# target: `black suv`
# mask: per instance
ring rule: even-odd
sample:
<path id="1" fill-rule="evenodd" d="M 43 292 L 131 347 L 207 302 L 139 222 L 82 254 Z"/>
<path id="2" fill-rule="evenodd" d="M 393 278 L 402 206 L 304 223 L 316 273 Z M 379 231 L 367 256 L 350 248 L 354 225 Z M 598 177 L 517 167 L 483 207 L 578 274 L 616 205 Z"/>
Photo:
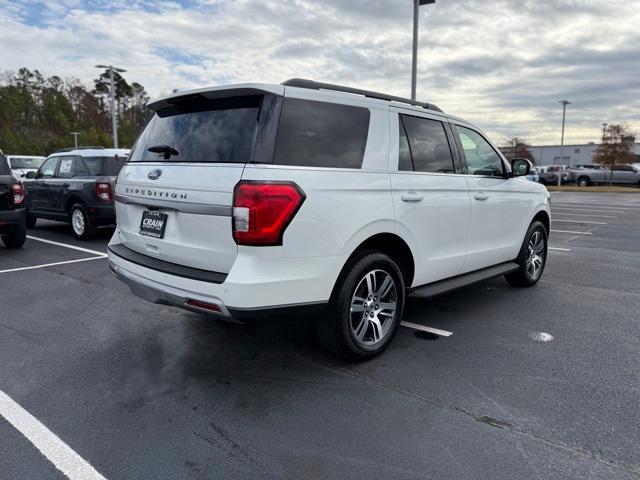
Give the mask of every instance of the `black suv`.
<path id="1" fill-rule="evenodd" d="M 21 248 L 26 239 L 26 210 L 24 206 L 25 194 L 22 183 L 13 176 L 7 160 L 5 156 L 0 153 L 0 236 L 4 244 L 9 248 Z"/>
<path id="2" fill-rule="evenodd" d="M 113 196 L 116 178 L 128 155 L 128 151 L 119 149 L 84 148 L 57 152 L 48 157 L 37 172 L 28 172 L 26 181 L 27 227 L 34 228 L 37 218 L 43 218 L 69 222 L 76 238 L 87 239 L 94 237 L 98 227 L 115 224 L 115 212 Z"/>

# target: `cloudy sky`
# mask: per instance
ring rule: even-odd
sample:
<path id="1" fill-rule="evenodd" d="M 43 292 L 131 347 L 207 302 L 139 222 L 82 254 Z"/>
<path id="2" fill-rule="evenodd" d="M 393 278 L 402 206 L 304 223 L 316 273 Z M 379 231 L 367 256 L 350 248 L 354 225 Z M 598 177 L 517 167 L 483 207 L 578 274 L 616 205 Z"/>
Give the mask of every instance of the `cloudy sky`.
<path id="1" fill-rule="evenodd" d="M 239 82 L 279 82 L 292 77 L 302 77 L 410 96 L 412 0 L 190 0 L 180 1 L 116 0 L 0 0 L 0 69 L 37 68 L 46 75 L 74 76 L 90 85 L 96 73 L 93 64 L 111 63 L 127 69 L 126 79 L 143 84 L 153 97 L 172 90 Z M 436 4 L 421 8 L 418 98 L 435 103 L 446 111 L 480 124 L 499 143 L 514 135 L 526 137 L 533 144 L 559 143 L 562 109 L 557 100 L 569 98 L 566 144 L 599 140 L 602 122 L 625 123 L 640 134 L 640 0 L 437 0 Z"/>

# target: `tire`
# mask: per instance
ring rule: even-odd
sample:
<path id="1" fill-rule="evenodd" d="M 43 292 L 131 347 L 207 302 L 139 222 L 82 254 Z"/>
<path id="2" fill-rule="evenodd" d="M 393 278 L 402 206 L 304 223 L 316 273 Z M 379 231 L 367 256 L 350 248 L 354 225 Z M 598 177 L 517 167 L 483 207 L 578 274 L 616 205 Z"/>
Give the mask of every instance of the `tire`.
<path id="1" fill-rule="evenodd" d="M 349 261 L 337 281 L 333 291 L 327 313 L 316 325 L 319 338 L 324 347 L 335 354 L 350 361 L 363 361 L 379 355 L 391 342 L 400 324 L 405 300 L 405 286 L 402 273 L 396 263 L 389 256 L 370 250 Z M 352 307 L 357 310 L 352 313 Z"/>
<path id="2" fill-rule="evenodd" d="M 588 177 L 585 177 L 583 176 L 578 178 L 577 183 L 578 186 L 583 187 L 589 186 L 591 183 Z"/>
<path id="3" fill-rule="evenodd" d="M 70 211 L 69 218 L 74 236 L 79 239 L 84 240 L 88 240 L 95 237 L 97 230 L 97 226 L 88 215 L 85 208 L 82 204 L 74 204 Z"/>
<path id="4" fill-rule="evenodd" d="M 16 249 L 21 248 L 24 244 L 26 240 L 26 229 L 24 226 L 16 232 L 12 234 L 8 235 L 3 235 L 2 240 L 6 247 L 10 249 Z"/>
<path id="5" fill-rule="evenodd" d="M 530 226 L 526 235 L 518 257 L 515 262 L 519 264 L 519 269 L 512 273 L 505 275 L 507 282 L 514 286 L 523 287 L 529 287 L 535 285 L 540 279 L 546 265 L 548 242 L 548 235 L 546 227 L 540 221 L 534 221 Z"/>
<path id="6" fill-rule="evenodd" d="M 35 228 L 37 220 L 37 217 L 30 215 L 32 214 L 27 214 L 26 225 L 27 228 L 31 229 Z"/>

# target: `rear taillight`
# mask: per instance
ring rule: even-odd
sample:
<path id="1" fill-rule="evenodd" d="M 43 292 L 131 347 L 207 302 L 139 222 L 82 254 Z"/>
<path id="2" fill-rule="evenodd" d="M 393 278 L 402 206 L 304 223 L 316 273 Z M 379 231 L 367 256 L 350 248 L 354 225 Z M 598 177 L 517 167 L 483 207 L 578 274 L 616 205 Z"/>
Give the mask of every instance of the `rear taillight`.
<path id="1" fill-rule="evenodd" d="M 237 244 L 258 246 L 281 245 L 284 232 L 305 199 L 304 193 L 295 183 L 284 182 L 241 181 L 236 186 L 234 191 L 233 212 L 233 237 Z"/>
<path id="2" fill-rule="evenodd" d="M 109 183 L 97 183 L 95 189 L 97 197 L 102 200 L 108 201 L 112 201 L 112 194 L 111 187 Z"/>
<path id="3" fill-rule="evenodd" d="M 13 206 L 19 206 L 23 205 L 25 198 L 25 193 L 23 185 L 20 183 L 15 183 L 17 184 L 12 184 L 11 189 L 13 200 Z"/>

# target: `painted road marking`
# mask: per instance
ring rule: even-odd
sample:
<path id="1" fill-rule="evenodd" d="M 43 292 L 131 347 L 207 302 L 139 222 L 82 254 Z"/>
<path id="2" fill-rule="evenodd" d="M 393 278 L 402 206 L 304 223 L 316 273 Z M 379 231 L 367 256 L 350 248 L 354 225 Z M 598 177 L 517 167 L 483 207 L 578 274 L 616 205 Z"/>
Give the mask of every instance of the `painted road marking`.
<path id="1" fill-rule="evenodd" d="M 99 256 L 65 261 L 51 263 L 32 266 L 23 267 L 1 270 L 0 269 L 0 274 L 21 271 L 43 268 L 60 265 L 89 261 L 94 260 L 105 259 L 107 255 L 103 255 Z"/>
<path id="2" fill-rule="evenodd" d="M 552 222 L 553 223 L 561 222 L 564 223 L 578 223 L 583 224 L 602 225 L 607 225 L 607 223 L 603 222 L 588 221 L 578 220 L 570 220 L 558 219 L 554 218 Z"/>
<path id="3" fill-rule="evenodd" d="M 60 471 L 71 480 L 107 480 L 64 442 L 4 392 L 0 389 L 0 415 L 6 419 L 11 425 L 23 435 Z"/>
<path id="4" fill-rule="evenodd" d="M 33 236 L 27 235 L 27 238 L 33 240 L 54 245 L 71 249 L 84 252 L 102 256 L 106 257 L 107 256 L 106 252 L 102 252 L 72 245 L 57 242 Z"/>
<path id="5" fill-rule="evenodd" d="M 609 218 L 618 218 L 618 216 L 617 215 L 613 215 L 591 214 L 581 214 L 570 212 L 561 212 L 552 210 L 552 215 L 565 215 L 579 217 L 588 217 Z"/>
<path id="6" fill-rule="evenodd" d="M 557 230 L 551 229 L 550 231 L 554 233 L 564 233 L 569 234 L 588 235 L 592 235 L 592 233 L 590 232 L 583 232 L 573 231 L 561 230 Z"/>
<path id="7" fill-rule="evenodd" d="M 572 250 L 568 248 L 552 247 L 548 247 L 548 250 L 555 251 L 563 251 L 568 252 Z"/>
<path id="8" fill-rule="evenodd" d="M 608 206 L 596 205 L 581 203 L 574 204 L 554 202 L 552 200 L 551 207 L 558 206 L 562 208 L 575 209 L 575 208 L 602 211 L 611 211 L 616 210 L 620 212 L 625 212 L 631 210 L 631 208 L 627 207 Z"/>
<path id="9" fill-rule="evenodd" d="M 453 332 L 446 331 L 413 323 L 412 322 L 402 321 L 401 326 L 417 330 L 435 334 L 440 336 L 447 337 L 452 336 Z"/>

